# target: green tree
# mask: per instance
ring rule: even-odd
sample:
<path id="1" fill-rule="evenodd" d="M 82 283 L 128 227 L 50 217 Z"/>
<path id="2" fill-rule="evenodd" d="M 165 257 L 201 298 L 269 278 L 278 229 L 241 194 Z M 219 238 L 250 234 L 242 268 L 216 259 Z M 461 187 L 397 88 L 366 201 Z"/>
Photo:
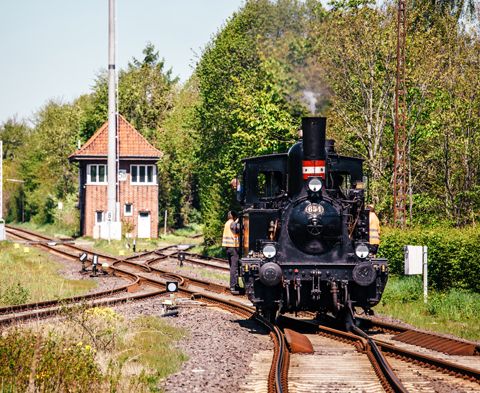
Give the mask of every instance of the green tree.
<path id="1" fill-rule="evenodd" d="M 164 70 L 164 60 L 160 58 L 153 45 L 148 43 L 143 51 L 144 56 L 143 60 L 133 59 L 128 65 L 126 70 L 119 70 L 118 95 L 118 111 L 139 131 L 151 141 L 155 139 L 155 132 L 161 125 L 172 108 L 175 94 L 175 87 L 179 79 L 172 76 L 172 70 Z M 108 118 L 108 74 L 104 71 L 99 75 L 93 88 L 92 102 L 87 115 L 89 121 L 85 122 L 82 132 L 83 139 L 87 140 Z"/>
<path id="2" fill-rule="evenodd" d="M 198 102 L 198 88 L 196 78 L 192 77 L 182 88 L 176 96 L 173 108 L 157 132 L 158 147 L 163 154 L 159 164 L 159 184 L 160 190 L 159 194 L 160 210 L 169 209 L 169 224 L 180 227 L 189 223 L 192 214 L 198 207 L 196 171 L 199 142 L 198 134 L 194 127 L 195 123 L 195 107 Z"/>
<path id="3" fill-rule="evenodd" d="M 386 169 L 391 161 L 392 147 L 392 120 L 391 116 L 395 77 L 395 30 L 394 15 L 376 8 L 355 6 L 333 9 L 328 15 L 313 31 L 311 36 L 313 51 L 316 56 L 322 59 L 324 78 L 331 90 L 329 117 L 330 130 L 344 152 L 365 158 L 371 181 L 371 194 L 376 204 L 385 199 L 391 172 Z"/>
<path id="4" fill-rule="evenodd" d="M 0 139 L 3 143 L 3 158 L 6 160 L 14 160 L 20 148 L 25 144 L 30 133 L 30 129 L 24 121 L 20 121 L 15 118 L 10 118 L 0 125 Z"/>
<path id="5" fill-rule="evenodd" d="M 51 223 L 54 219 L 54 209 L 58 200 L 64 200 L 70 194 L 77 192 L 77 168 L 68 162 L 68 155 L 74 151 L 78 140 L 81 121 L 82 107 L 77 101 L 72 104 L 66 104 L 50 101 L 37 114 L 35 120 L 35 126 L 28 143 L 24 146 L 20 163 L 19 173 L 25 182 L 24 186 L 26 197 L 25 207 L 27 219 L 33 218 L 39 223 Z"/>
<path id="6" fill-rule="evenodd" d="M 234 206 L 233 192 L 229 187 L 230 180 L 238 174 L 241 159 L 251 155 L 271 153 L 285 150 L 293 140 L 299 121 L 293 114 L 299 114 L 299 105 L 287 99 L 289 82 L 281 63 L 275 59 L 268 58 L 265 54 L 271 43 L 279 41 L 291 31 L 298 28 L 297 20 L 293 11 L 298 9 L 298 1 L 283 1 L 276 3 L 264 0 L 249 2 L 231 19 L 206 48 L 196 70 L 199 83 L 200 102 L 197 109 L 199 139 L 198 172 L 202 213 L 205 225 L 205 240 L 210 243 L 218 241 L 227 209 Z M 281 79 L 285 83 L 278 83 Z"/>

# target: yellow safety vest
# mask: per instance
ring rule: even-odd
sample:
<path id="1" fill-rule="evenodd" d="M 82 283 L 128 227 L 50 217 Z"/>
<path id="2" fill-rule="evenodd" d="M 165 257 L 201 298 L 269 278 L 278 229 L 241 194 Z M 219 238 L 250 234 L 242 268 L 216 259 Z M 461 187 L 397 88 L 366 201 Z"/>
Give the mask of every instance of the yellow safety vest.
<path id="1" fill-rule="evenodd" d="M 233 247 L 235 248 L 239 246 L 238 238 L 238 234 L 233 233 L 231 229 L 231 225 L 234 221 L 233 219 L 229 219 L 225 224 L 223 233 L 222 244 L 223 247 Z"/>
<path id="2" fill-rule="evenodd" d="M 379 220 L 377 216 L 374 212 L 370 212 L 369 215 L 369 243 L 373 245 L 379 245 L 380 243 L 380 225 Z"/>

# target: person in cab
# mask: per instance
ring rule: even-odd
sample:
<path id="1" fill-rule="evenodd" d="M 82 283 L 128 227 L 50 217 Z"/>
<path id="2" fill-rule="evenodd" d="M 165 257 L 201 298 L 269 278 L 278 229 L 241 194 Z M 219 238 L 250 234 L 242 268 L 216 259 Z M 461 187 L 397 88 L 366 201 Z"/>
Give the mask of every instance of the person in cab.
<path id="1" fill-rule="evenodd" d="M 380 242 L 380 224 L 379 219 L 375 211 L 374 205 L 371 204 L 366 207 L 369 209 L 369 241 L 371 254 L 375 255 L 377 254 Z"/>

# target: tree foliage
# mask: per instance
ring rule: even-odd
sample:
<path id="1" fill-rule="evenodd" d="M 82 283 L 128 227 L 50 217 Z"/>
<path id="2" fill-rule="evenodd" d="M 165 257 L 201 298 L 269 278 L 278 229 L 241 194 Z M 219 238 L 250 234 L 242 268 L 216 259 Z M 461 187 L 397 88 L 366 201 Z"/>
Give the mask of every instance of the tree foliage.
<path id="1" fill-rule="evenodd" d="M 295 24 L 294 8 L 285 7 L 279 8 L 268 1 L 253 1 L 247 3 L 243 9 L 230 20 L 207 47 L 196 69 L 199 84 L 200 102 L 197 108 L 197 126 L 200 138 L 198 175 L 200 191 L 200 199 L 205 227 L 205 237 L 208 243 L 218 239 L 227 210 L 235 205 L 233 198 L 233 191 L 229 189 L 230 180 L 238 174 L 241 159 L 249 156 L 284 151 L 293 140 L 299 119 L 294 116 L 296 108 L 287 100 L 285 87 L 278 83 L 282 78 L 282 67 L 280 62 L 266 56 L 263 50 L 268 47 L 267 43 L 276 41 L 287 34 Z M 292 6 L 293 2 L 281 2 Z M 279 10 L 286 11 L 282 15 Z"/>
<path id="2" fill-rule="evenodd" d="M 169 209 L 170 225 L 184 225 L 200 209 L 208 243 L 218 242 L 227 209 L 238 207 L 229 183 L 241 170 L 241 159 L 250 156 L 285 151 L 295 139 L 301 116 L 306 114 L 328 116 L 327 137 L 335 139 L 339 153 L 363 157 L 369 178 L 368 197 L 376 203 L 384 221 L 390 222 L 392 209 L 394 98 L 396 56 L 396 2 L 387 2 L 377 5 L 368 0 L 334 0 L 327 9 L 317 0 L 248 0 L 225 24 L 205 47 L 191 79 L 181 86 L 152 45 L 147 44 L 142 59 L 133 59 L 119 74 L 119 111 L 144 135 L 165 154 L 159 164 L 161 210 Z M 408 159 L 411 223 L 461 226 L 476 223 L 480 217 L 480 97 L 478 93 L 480 86 L 480 29 L 469 0 L 408 2 L 407 65 Z M 76 169 L 66 161 L 67 154 L 74 151 L 78 138 L 85 142 L 107 118 L 107 73 L 100 73 L 91 93 L 67 104 L 52 101 L 38 112 L 32 129 L 13 119 L 0 126 L 0 134 L 5 142 L 6 170 L 10 176 L 25 179 L 25 198 L 28 216 L 44 222 L 57 219 L 53 207 L 59 200 L 71 200 L 76 191 Z M 21 187 L 9 185 L 9 210 L 17 213 L 22 196 Z"/>
<path id="3" fill-rule="evenodd" d="M 140 60 L 133 58 L 125 70 L 120 70 L 118 77 L 118 111 L 139 131 L 150 140 L 155 140 L 156 130 L 160 127 L 167 116 L 168 112 L 172 109 L 175 92 L 174 88 L 179 79 L 172 76 L 172 70 L 164 70 L 165 65 L 153 45 L 148 43 L 143 51 L 144 58 Z M 92 103 L 87 114 L 88 119 L 82 130 L 83 139 L 87 140 L 108 118 L 108 75 L 105 70 L 98 76 L 93 88 Z"/>

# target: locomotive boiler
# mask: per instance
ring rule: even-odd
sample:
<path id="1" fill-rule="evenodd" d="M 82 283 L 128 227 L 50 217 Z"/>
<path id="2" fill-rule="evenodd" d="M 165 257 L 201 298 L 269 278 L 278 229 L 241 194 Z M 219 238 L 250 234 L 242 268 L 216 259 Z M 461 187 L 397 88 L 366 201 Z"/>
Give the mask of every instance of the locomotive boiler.
<path id="1" fill-rule="evenodd" d="M 326 140 L 326 118 L 318 117 L 302 118 L 303 139 L 292 146 L 287 153 L 259 156 L 243 160 L 243 171 L 238 198 L 243 207 L 240 217 L 240 273 L 243 278 L 247 296 L 261 314 L 272 320 L 280 313 L 302 311 L 329 312 L 337 316 L 344 314 L 352 315 L 357 306 L 368 313 L 379 302 L 387 281 L 388 273 L 387 260 L 373 256 L 369 246 L 369 212 L 365 205 L 362 159 L 336 154 L 333 140 Z"/>

